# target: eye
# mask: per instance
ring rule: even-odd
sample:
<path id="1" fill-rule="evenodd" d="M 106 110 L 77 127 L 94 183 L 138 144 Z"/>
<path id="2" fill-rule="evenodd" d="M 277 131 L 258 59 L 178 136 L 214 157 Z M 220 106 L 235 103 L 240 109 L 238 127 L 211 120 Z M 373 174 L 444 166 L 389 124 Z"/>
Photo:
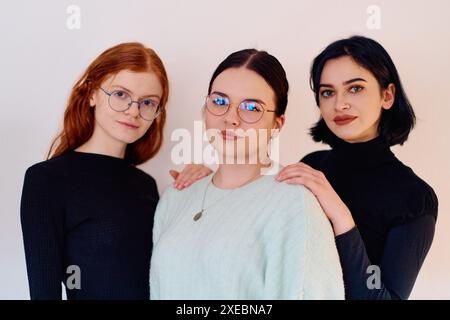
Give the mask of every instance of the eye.
<path id="1" fill-rule="evenodd" d="M 128 94 L 124 91 L 120 90 L 113 92 L 113 96 L 120 99 L 127 99 L 129 97 Z"/>
<path id="2" fill-rule="evenodd" d="M 322 90 L 324 91 L 320 92 L 320 95 L 325 98 L 329 98 L 330 97 L 335 93 L 331 90 Z"/>
<path id="3" fill-rule="evenodd" d="M 212 99 L 214 100 L 213 101 L 214 105 L 219 106 L 228 106 L 228 100 L 226 98 L 220 97 L 216 97 Z"/>
<path id="4" fill-rule="evenodd" d="M 241 109 L 245 110 L 246 111 L 257 112 L 261 112 L 262 111 L 262 107 L 260 106 L 255 102 L 245 102 L 241 105 Z"/>
<path id="5" fill-rule="evenodd" d="M 143 106 L 154 107 L 157 105 L 156 101 L 155 101 L 151 99 L 144 99 L 146 100 L 142 100 L 142 102 L 141 102 Z"/>
<path id="6" fill-rule="evenodd" d="M 364 89 L 362 86 L 356 85 L 354 87 L 353 85 L 350 89 L 350 92 L 355 93 L 357 93 Z"/>

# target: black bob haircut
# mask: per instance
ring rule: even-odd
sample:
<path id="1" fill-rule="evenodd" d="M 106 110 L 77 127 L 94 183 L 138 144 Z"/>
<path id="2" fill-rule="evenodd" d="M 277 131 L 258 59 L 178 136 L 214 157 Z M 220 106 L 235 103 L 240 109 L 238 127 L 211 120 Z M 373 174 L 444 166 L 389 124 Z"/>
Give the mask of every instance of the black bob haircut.
<path id="1" fill-rule="evenodd" d="M 379 135 L 385 139 L 390 146 L 398 144 L 402 145 L 408 138 L 410 132 L 414 126 L 416 118 L 412 107 L 404 91 L 396 68 L 391 58 L 385 49 L 377 42 L 369 38 L 358 36 L 353 36 L 346 39 L 342 39 L 332 43 L 325 48 L 314 60 L 310 72 L 310 84 L 311 88 L 314 92 L 316 104 L 319 106 L 319 87 L 321 75 L 325 64 L 328 60 L 338 58 L 344 56 L 349 56 L 358 64 L 372 73 L 377 80 L 381 89 L 386 89 L 391 82 L 395 87 L 395 97 L 393 106 L 388 110 L 383 109 L 378 129 Z M 319 121 L 310 129 L 310 134 L 315 142 L 322 142 L 333 146 L 335 139 L 338 139 L 327 126 L 322 116 Z"/>
<path id="2" fill-rule="evenodd" d="M 276 58 L 265 51 L 261 51 L 254 49 L 244 49 L 231 54 L 221 62 L 214 72 L 211 78 L 208 89 L 208 94 L 210 94 L 214 80 L 224 71 L 231 68 L 245 67 L 245 68 L 255 72 L 263 78 L 274 91 L 276 107 L 275 113 L 278 117 L 285 113 L 288 101 L 288 96 L 289 86 L 285 70 L 281 64 Z"/>

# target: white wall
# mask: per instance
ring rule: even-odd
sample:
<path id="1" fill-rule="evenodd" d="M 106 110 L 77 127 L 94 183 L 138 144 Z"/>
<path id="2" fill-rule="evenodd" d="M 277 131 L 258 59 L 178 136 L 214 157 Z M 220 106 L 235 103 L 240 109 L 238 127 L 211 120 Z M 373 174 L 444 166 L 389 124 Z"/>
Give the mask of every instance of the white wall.
<path id="1" fill-rule="evenodd" d="M 407 144 L 394 150 L 401 160 L 410 166 L 435 189 L 440 201 L 440 212 L 435 239 L 411 297 L 417 299 L 450 299 L 450 216 L 450 201 L 448 197 L 450 176 L 450 129 L 448 125 L 450 114 L 449 76 L 450 72 L 450 2 L 445 0 L 411 1 L 364 0 L 332 1 L 202 0 L 108 1 L 104 0 L 40 1 L 6 1 L 0 11 L 0 85 L 1 95 L 0 130 L 1 162 L 0 198 L 0 299 L 25 299 L 29 298 L 19 216 L 19 205 L 24 172 L 28 166 L 43 159 L 52 139 L 58 130 L 70 88 L 92 59 L 105 49 L 120 42 L 139 41 L 154 48 L 161 56 L 169 73 L 171 88 L 165 144 L 157 157 L 141 167 L 156 178 L 161 192 L 170 181 L 167 171 L 171 168 L 170 151 L 175 143 L 170 142 L 170 133 L 176 128 L 185 127 L 193 130 L 193 120 L 201 120 L 200 109 L 211 74 L 220 61 L 232 51 L 249 47 L 264 49 L 278 57 L 287 71 L 291 87 L 286 125 L 281 134 L 281 159 L 284 164 L 298 161 L 304 154 L 324 147 L 313 143 L 306 131 L 317 118 L 318 112 L 308 85 L 308 70 L 313 57 L 331 41 L 354 34 L 361 34 L 374 38 L 383 44 L 395 61 L 418 117 L 418 125 Z M 67 7 L 73 4 L 79 6 L 81 13 L 81 28 L 72 30 L 67 27 Z M 381 29 L 369 29 L 367 8 L 374 3 L 381 9 Z"/>

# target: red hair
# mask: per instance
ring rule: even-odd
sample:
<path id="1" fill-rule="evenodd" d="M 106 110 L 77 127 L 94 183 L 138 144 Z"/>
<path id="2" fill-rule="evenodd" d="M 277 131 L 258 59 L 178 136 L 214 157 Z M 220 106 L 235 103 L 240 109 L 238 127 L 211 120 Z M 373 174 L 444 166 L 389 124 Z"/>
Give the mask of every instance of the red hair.
<path id="1" fill-rule="evenodd" d="M 63 129 L 53 141 L 47 156 L 47 159 L 59 156 L 82 145 L 92 136 L 95 122 L 93 110 L 89 104 L 89 100 L 94 90 L 98 88 L 107 77 L 114 75 L 123 70 L 129 70 L 135 72 L 152 72 L 157 76 L 163 88 L 160 106 L 164 108 L 168 99 L 169 89 L 168 78 L 163 63 L 155 51 L 137 42 L 123 43 L 110 48 L 103 52 L 91 63 L 72 89 L 64 115 Z M 136 165 L 143 163 L 152 158 L 160 149 L 163 139 L 163 129 L 166 118 L 165 112 L 161 112 L 144 135 L 133 143 L 127 145 L 125 157 L 131 164 Z"/>

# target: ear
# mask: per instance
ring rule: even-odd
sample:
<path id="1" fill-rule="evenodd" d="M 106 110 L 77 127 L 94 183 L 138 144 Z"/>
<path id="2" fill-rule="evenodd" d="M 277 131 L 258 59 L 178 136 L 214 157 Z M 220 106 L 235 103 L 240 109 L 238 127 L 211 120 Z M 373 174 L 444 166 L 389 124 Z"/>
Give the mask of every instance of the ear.
<path id="1" fill-rule="evenodd" d="M 275 129 L 282 130 L 280 129 L 284 126 L 285 120 L 285 115 L 280 115 L 282 116 L 275 116 L 275 124 L 273 128 L 274 129 Z"/>
<path id="2" fill-rule="evenodd" d="M 95 90 L 94 93 L 93 91 L 89 99 L 89 104 L 91 108 L 95 107 L 97 103 L 96 104 L 96 100 L 95 96 L 96 92 Z"/>
<path id="3" fill-rule="evenodd" d="M 390 109 L 393 105 L 395 100 L 395 93 L 396 89 L 394 84 L 392 83 L 390 84 L 389 84 L 387 88 L 383 90 L 383 93 L 382 108 L 386 110 Z"/>

